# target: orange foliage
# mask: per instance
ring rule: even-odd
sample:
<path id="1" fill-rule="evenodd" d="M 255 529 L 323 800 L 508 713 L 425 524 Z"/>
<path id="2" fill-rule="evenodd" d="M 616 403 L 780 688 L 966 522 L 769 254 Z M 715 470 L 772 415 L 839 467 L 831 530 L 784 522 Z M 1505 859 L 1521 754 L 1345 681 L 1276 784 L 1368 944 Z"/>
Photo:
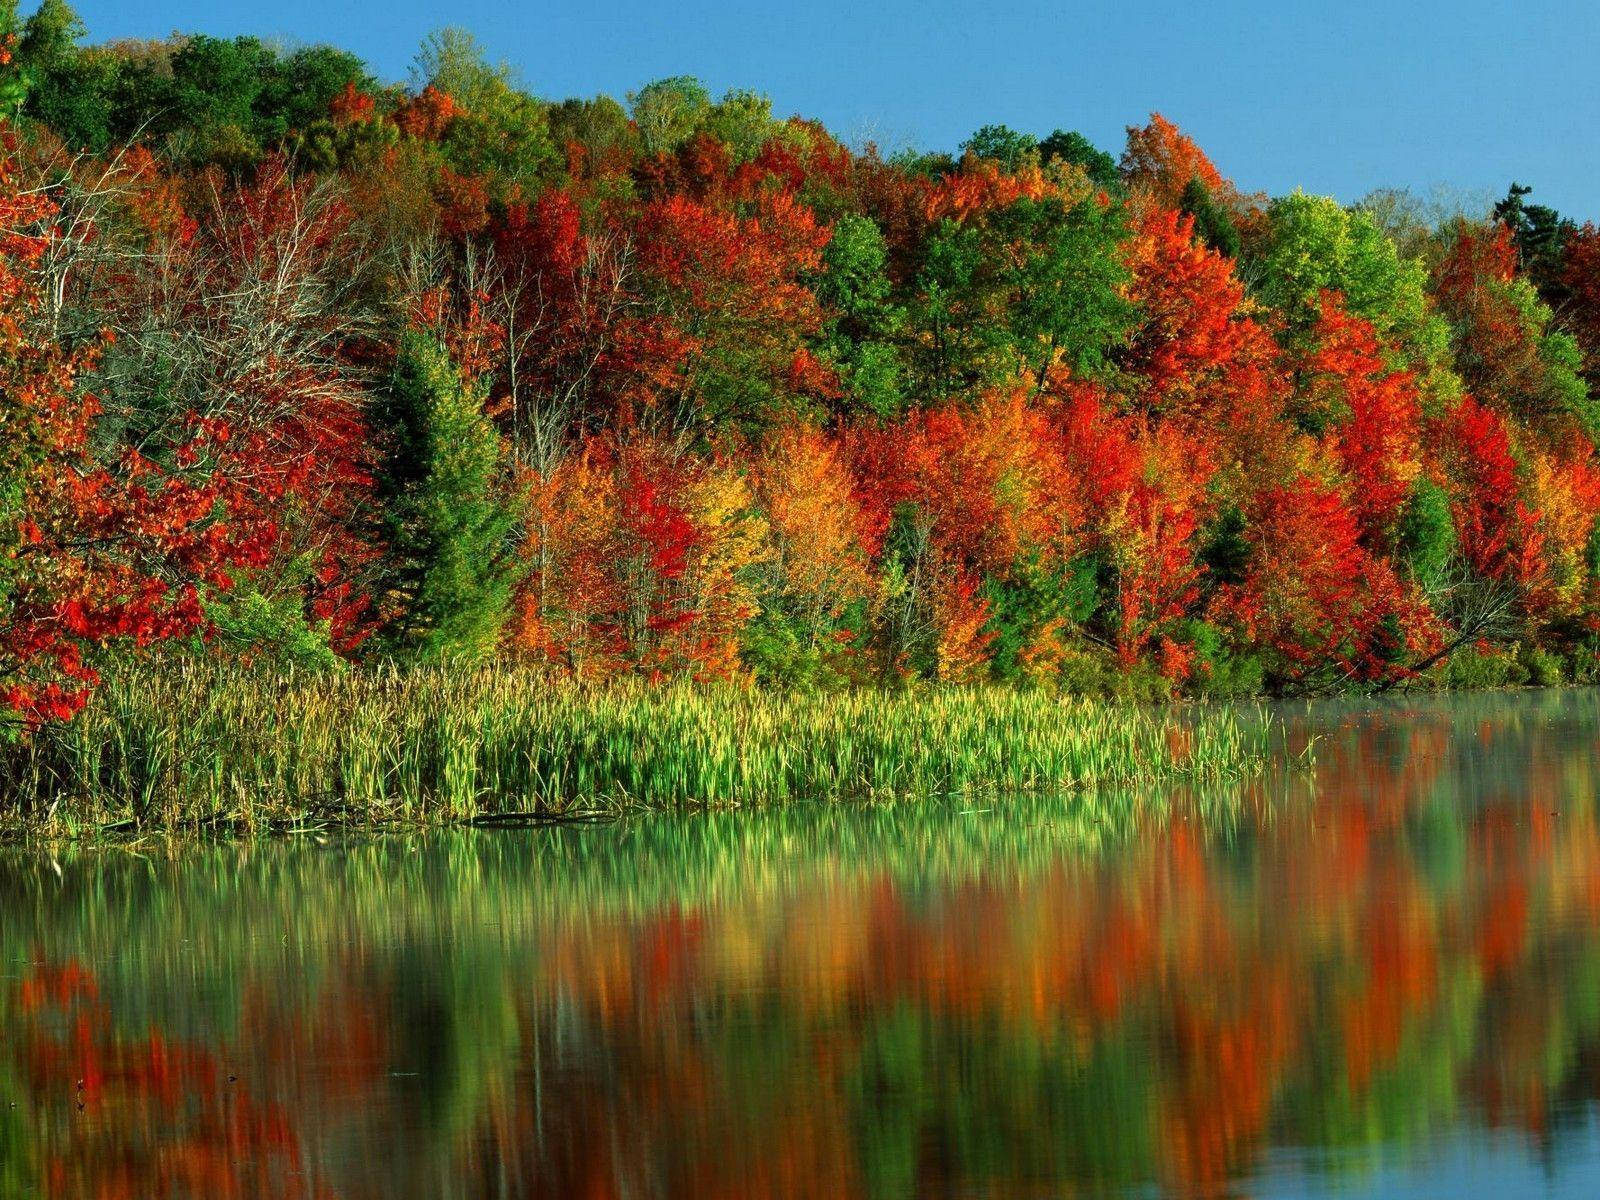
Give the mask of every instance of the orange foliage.
<path id="1" fill-rule="evenodd" d="M 1128 126 L 1126 147 L 1121 162 L 1121 169 L 1130 186 L 1143 192 L 1157 205 L 1169 209 L 1177 209 L 1184 189 L 1197 178 L 1220 203 L 1232 198 L 1234 189 L 1192 139 L 1159 113 L 1152 113 L 1146 126 Z"/>
<path id="2" fill-rule="evenodd" d="M 463 110 L 449 94 L 429 85 L 399 108 L 393 115 L 393 120 L 403 133 L 423 141 L 438 141 Z"/>
<path id="3" fill-rule="evenodd" d="M 836 616 L 845 604 L 868 595 L 871 587 L 868 559 L 861 541 L 862 517 L 846 466 L 832 439 L 811 426 L 791 425 L 769 437 L 754 470 L 754 489 L 771 533 L 773 550 L 769 561 L 780 582 L 779 587 L 817 615 Z"/>
<path id="4" fill-rule="evenodd" d="M 754 609 L 747 573 L 764 557 L 765 524 L 749 512 L 749 496 L 741 474 L 729 464 L 695 458 L 664 440 L 637 435 L 622 440 L 594 438 L 546 479 L 531 478 L 527 554 L 533 570 L 522 594 L 513 642 L 530 655 L 581 677 L 601 678 L 632 670 L 655 676 L 680 672 L 706 678 L 739 675 L 737 634 Z"/>

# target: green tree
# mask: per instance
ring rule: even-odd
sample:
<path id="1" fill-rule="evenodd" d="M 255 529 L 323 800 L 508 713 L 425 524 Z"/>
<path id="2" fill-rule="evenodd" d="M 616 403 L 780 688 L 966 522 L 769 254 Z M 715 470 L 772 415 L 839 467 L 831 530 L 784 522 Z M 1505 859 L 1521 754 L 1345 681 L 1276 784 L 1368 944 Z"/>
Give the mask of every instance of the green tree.
<path id="1" fill-rule="evenodd" d="M 886 274 L 887 248 L 881 231 L 870 218 L 847 213 L 834 223 L 829 243 L 823 253 L 823 270 L 815 286 L 817 298 L 831 314 L 822 336 L 823 355 L 835 368 L 845 391 L 847 406 L 886 417 L 897 414 L 905 404 L 899 352 L 894 340 L 905 323 L 905 311 L 891 301 L 891 284 Z"/>
<path id="2" fill-rule="evenodd" d="M 711 107 L 710 96 L 703 84 L 691 76 L 675 76 L 651 83 L 627 97 L 644 152 L 651 155 L 673 152 L 700 128 Z"/>
<path id="3" fill-rule="evenodd" d="M 1224 207 L 1217 203 L 1204 183 L 1197 176 L 1187 184 L 1181 198 L 1181 210 L 1194 219 L 1196 234 L 1206 246 L 1231 258 L 1238 258 L 1241 248 L 1241 238 L 1231 216 Z"/>
<path id="4" fill-rule="evenodd" d="M 88 32 L 74 10 L 62 0 L 45 0 L 24 25 L 14 56 L 28 93 L 23 114 L 51 128 L 69 148 L 102 151 L 110 144 L 114 117 L 113 102 L 119 63 L 113 56 L 102 50 L 81 50 L 78 44 Z"/>
<path id="5" fill-rule="evenodd" d="M 26 100 L 28 88 L 26 73 L 19 68 L 14 55 L 11 63 L 0 66 L 0 111 L 8 115 L 16 114 Z M 7 37 L 16 33 L 18 28 L 17 0 L 0 0 L 0 37 Z"/>
<path id="6" fill-rule="evenodd" d="M 1316 323 L 1324 291 L 1340 293 L 1348 310 L 1372 323 L 1377 330 L 1431 386 L 1448 388 L 1449 326 L 1429 304 L 1427 271 L 1419 261 L 1403 259 L 1369 212 L 1347 210 L 1332 199 L 1298 192 L 1271 202 L 1265 239 L 1245 275 L 1256 281 L 1257 296 L 1284 315 L 1286 336 L 1291 343 L 1305 336 Z"/>
<path id="7" fill-rule="evenodd" d="M 912 312 L 920 380 L 929 400 L 1020 375 L 1041 388 L 1049 369 L 1058 359 L 1084 377 L 1102 370 L 1107 351 L 1126 335 L 1134 310 L 1120 292 L 1127 275 L 1117 250 L 1128 229 L 1124 209 L 1089 199 L 1070 205 L 1056 196 L 1024 198 L 965 222 L 943 221 L 927 242 Z"/>
<path id="8" fill-rule="evenodd" d="M 772 115 L 772 103 L 769 97 L 752 91 L 735 89 L 729 91 L 704 114 L 701 127 L 724 143 L 735 163 L 747 162 L 755 157 L 778 126 Z"/>
<path id="9" fill-rule="evenodd" d="M 1013 130 L 1002 124 L 984 125 L 959 147 L 963 153 L 998 163 L 1007 170 L 1016 171 L 1037 149 L 1037 140 L 1031 135 Z"/>
<path id="10" fill-rule="evenodd" d="M 480 659 L 495 647 L 517 576 L 508 540 L 513 518 L 502 498 L 502 449 L 500 437 L 483 411 L 480 391 L 464 382 L 446 347 L 429 334 L 409 332 L 402 338 L 393 376 L 378 402 L 377 425 L 386 432 L 386 452 L 377 479 L 393 561 L 393 588 L 401 610 L 387 636 L 396 652 L 424 659 Z"/>
<path id="11" fill-rule="evenodd" d="M 1546 302 L 1557 308 L 1565 297 L 1560 281 L 1566 242 L 1577 230 L 1577 225 L 1550 206 L 1526 203 L 1525 198 L 1533 192 L 1533 188 L 1513 182 L 1505 198 L 1495 204 L 1493 217 L 1511 229 L 1520 267 L 1534 282 Z"/>
<path id="12" fill-rule="evenodd" d="M 1402 514 L 1398 532 L 1400 556 L 1413 577 L 1427 589 L 1441 584 L 1456 553 L 1458 543 L 1448 494 L 1442 487 L 1424 476 L 1416 484 Z"/>
<path id="13" fill-rule="evenodd" d="M 979 228 L 946 219 L 936 227 L 926 241 L 909 311 L 914 337 L 912 352 L 921 400 L 932 401 L 975 388 L 998 373 L 987 360 L 989 318 L 981 306 L 980 269 L 986 255 Z"/>
<path id="14" fill-rule="evenodd" d="M 1001 292 L 1002 336 L 1021 369 L 1041 388 L 1048 368 L 1059 357 L 1082 377 L 1098 373 L 1107 350 L 1126 336 L 1135 312 L 1120 292 L 1127 275 L 1116 250 L 1128 232 L 1123 208 L 1087 200 L 1071 206 L 1052 196 L 1038 200 L 1021 199 L 989 215 L 986 262 Z"/>
<path id="15" fill-rule="evenodd" d="M 350 84 L 362 92 L 376 88 L 376 82 L 361 60 L 353 54 L 327 46 L 311 46 L 297 50 L 286 58 L 276 60 L 256 99 L 256 137 L 265 143 L 275 143 L 296 132 L 303 132 L 314 123 L 327 117 L 332 101 Z"/>
<path id="16" fill-rule="evenodd" d="M 198 35 L 188 40 L 172 57 L 172 78 L 167 82 L 166 111 L 150 114 L 155 122 L 167 132 L 191 132 L 198 137 L 196 156 L 211 156 L 223 148 L 239 147 L 256 154 L 263 148 L 255 139 L 255 101 L 273 65 L 271 52 L 255 37 L 241 37 L 230 40 Z"/>
<path id="17" fill-rule="evenodd" d="M 575 143 L 592 159 L 600 159 L 615 151 L 631 152 L 636 140 L 626 110 L 611 97 L 597 96 L 591 99 L 570 98 L 551 106 L 547 115 L 551 138 L 558 150 Z"/>
<path id="18" fill-rule="evenodd" d="M 1059 160 L 1082 169 L 1090 180 L 1114 195 L 1122 190 L 1120 171 L 1115 157 L 1097 147 L 1081 133 L 1057 129 L 1038 144 L 1041 161 L 1047 164 Z"/>
<path id="19" fill-rule="evenodd" d="M 450 126 L 442 149 L 451 166 L 463 174 L 489 175 L 503 185 L 532 185 L 545 178 L 561 161 L 550 132 L 548 107 L 518 85 L 514 74 L 508 65 L 490 66 L 480 43 L 466 30 L 447 28 L 428 36 L 414 63 L 413 74 L 419 85 L 432 87 L 451 96 L 464 110 Z"/>

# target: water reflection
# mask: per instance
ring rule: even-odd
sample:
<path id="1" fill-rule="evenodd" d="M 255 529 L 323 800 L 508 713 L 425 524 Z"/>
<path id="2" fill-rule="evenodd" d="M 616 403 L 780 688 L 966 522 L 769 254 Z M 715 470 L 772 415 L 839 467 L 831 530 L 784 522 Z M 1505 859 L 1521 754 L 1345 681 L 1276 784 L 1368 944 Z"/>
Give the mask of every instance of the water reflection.
<path id="1" fill-rule="evenodd" d="M 64 1197 L 802 1197 L 1590 1194 L 1600 1147 L 1600 830 L 1596 818 L 1600 701 L 1592 692 L 1302 709 L 1298 733 L 1320 737 L 1317 777 L 1264 781 L 1239 806 L 1182 796 L 1157 820 L 1116 801 L 1075 809 L 1041 801 L 648 822 L 626 828 L 44 855 L 17 851 L 0 862 L 0 1195 Z"/>

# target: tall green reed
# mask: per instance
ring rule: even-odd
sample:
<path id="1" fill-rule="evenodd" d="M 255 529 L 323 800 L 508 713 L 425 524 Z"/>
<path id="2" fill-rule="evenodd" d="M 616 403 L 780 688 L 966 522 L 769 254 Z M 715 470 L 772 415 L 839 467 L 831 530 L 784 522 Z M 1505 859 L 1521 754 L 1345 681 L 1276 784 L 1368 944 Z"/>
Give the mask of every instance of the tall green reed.
<path id="1" fill-rule="evenodd" d="M 1222 710 L 1189 713 L 998 689 L 940 689 L 805 696 L 720 686 L 577 686 L 518 669 L 380 669 L 316 675 L 276 674 L 179 662 L 112 678 L 77 721 L 0 751 L 0 820 L 15 825 L 273 825 L 310 819 L 448 821 L 508 812 L 567 815 L 577 810 L 672 809 L 775 805 L 791 801 L 1083 790 L 1236 776 L 1265 762 L 1271 735 L 1268 722 Z"/>

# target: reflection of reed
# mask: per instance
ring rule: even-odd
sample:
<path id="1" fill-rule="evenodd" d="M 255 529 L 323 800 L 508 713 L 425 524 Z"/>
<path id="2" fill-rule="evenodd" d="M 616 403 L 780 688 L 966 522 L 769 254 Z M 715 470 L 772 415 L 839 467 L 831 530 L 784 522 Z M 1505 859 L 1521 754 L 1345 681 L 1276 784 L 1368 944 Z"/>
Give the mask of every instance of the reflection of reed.
<path id="1" fill-rule="evenodd" d="M 302 1161 L 345 1195 L 1024 1195 L 1161 1186 L 1176 1196 L 1231 1191 L 1273 1145 L 1295 1145 L 1331 1171 L 1406 1152 L 1464 1121 L 1509 1125 L 1556 1153 L 1574 1118 L 1600 1096 L 1600 829 L 1595 820 L 1596 697 L 1571 692 L 1534 699 L 1405 700 L 1317 707 L 1318 773 L 1254 781 L 1247 794 L 1170 796 L 1161 804 L 1103 802 L 1104 821 L 1036 796 L 976 814 L 963 805 L 800 808 L 553 832 L 457 834 L 348 843 L 185 846 L 170 857 L 80 851 L 50 865 L 15 854 L 0 869 L 0 934 L 50 962 L 94 962 L 106 1044 L 138 1045 L 150 1028 L 239 1068 L 254 1095 L 289 1112 Z M 138 1184 L 183 1125 L 153 1101 L 121 1110 L 99 1141 L 64 1141 L 95 1169 Z M 44 1036 L 19 995 L 0 1000 L 0 1079 L 28 1079 L 29 1040 Z"/>

